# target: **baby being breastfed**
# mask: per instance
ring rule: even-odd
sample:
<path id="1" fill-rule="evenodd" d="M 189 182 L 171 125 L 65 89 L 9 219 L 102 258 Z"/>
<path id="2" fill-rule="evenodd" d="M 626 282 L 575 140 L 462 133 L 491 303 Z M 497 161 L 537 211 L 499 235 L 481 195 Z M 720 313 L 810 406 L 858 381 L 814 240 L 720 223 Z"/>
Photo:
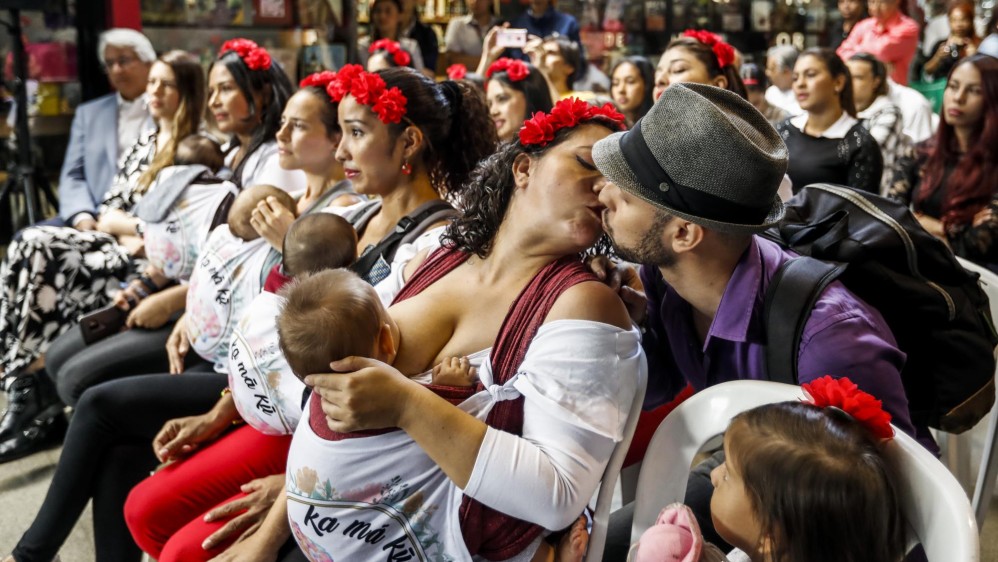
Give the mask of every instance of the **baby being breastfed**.
<path id="1" fill-rule="evenodd" d="M 285 303 L 277 322 L 281 348 L 293 372 L 301 379 L 310 374 L 331 372 L 330 363 L 351 356 L 368 357 L 390 364 L 394 362 L 401 339 L 399 328 L 381 302 L 374 288 L 350 270 L 326 270 L 297 280 L 281 290 Z M 431 370 L 431 387 L 451 387 L 444 397 L 461 400 L 472 395 L 478 375 L 467 357 L 445 358 Z M 313 398 L 311 406 L 310 424 L 319 436 L 328 436 L 329 432 L 324 421 L 318 399 Z"/>

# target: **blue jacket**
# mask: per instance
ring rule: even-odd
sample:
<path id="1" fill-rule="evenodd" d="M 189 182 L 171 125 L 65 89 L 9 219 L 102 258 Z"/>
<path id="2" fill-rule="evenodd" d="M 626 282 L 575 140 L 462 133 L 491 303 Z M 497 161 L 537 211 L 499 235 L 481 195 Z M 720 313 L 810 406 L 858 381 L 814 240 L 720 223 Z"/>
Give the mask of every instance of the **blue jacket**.
<path id="1" fill-rule="evenodd" d="M 117 108 L 117 95 L 113 93 L 81 104 L 77 109 L 73 120 L 70 138 L 59 180 L 59 216 L 68 222 L 76 213 L 87 212 L 96 215 L 97 209 L 105 194 L 111 186 L 117 170 L 118 151 L 117 128 L 118 115 Z"/>

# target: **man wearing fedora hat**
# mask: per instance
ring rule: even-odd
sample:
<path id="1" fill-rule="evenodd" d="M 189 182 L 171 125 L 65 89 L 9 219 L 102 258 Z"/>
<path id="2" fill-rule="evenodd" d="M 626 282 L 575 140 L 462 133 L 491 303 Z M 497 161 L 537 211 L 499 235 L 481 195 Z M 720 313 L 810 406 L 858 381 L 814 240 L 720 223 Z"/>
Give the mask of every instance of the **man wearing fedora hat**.
<path id="1" fill-rule="evenodd" d="M 650 365 L 646 409 L 664 404 L 689 383 L 696 390 L 734 379 L 767 379 L 763 310 L 765 293 L 772 275 L 795 254 L 756 234 L 779 222 L 785 212 L 777 192 L 787 167 L 788 152 L 778 133 L 749 102 L 723 89 L 697 84 L 676 84 L 667 89 L 643 119 L 627 132 L 614 134 L 594 144 L 593 160 L 608 182 L 598 187 L 604 226 L 620 258 L 640 265 L 640 283 L 633 269 L 618 265 L 620 278 L 629 282 L 619 290 L 635 322 L 644 329 L 643 345 Z M 864 390 L 881 399 L 899 429 L 914 435 L 900 373 L 905 359 L 881 314 L 835 281 L 821 293 L 804 328 L 799 352 L 798 373 L 801 384 L 824 375 L 847 376 Z M 709 501 L 711 489 L 708 476 L 701 491 Z M 709 508 L 700 523 L 706 532 L 710 527 Z M 597 265 L 597 274 L 608 273 Z"/>

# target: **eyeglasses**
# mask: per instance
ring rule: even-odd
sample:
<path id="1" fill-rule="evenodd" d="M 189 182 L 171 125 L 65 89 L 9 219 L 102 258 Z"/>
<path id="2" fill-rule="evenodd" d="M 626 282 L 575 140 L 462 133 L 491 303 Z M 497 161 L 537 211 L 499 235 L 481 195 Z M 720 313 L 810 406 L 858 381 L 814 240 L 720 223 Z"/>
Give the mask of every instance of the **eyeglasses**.
<path id="1" fill-rule="evenodd" d="M 111 70 L 116 65 L 124 69 L 139 60 L 135 57 L 122 56 L 114 59 L 106 59 L 101 61 L 101 65 L 105 72 Z"/>

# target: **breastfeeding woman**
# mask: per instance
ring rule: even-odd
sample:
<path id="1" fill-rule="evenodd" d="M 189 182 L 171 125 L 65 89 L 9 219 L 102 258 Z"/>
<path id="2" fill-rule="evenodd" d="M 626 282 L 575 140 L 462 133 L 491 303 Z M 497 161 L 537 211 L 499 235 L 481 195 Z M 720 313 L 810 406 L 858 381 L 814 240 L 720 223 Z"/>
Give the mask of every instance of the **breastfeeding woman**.
<path id="1" fill-rule="evenodd" d="M 292 92 L 292 86 L 282 68 L 272 60 L 268 51 L 243 38 L 225 42 L 209 71 L 207 104 L 209 119 L 220 132 L 231 136 L 226 146 L 226 164 L 236 184 L 244 188 L 259 184 L 270 184 L 298 195 L 306 188 L 306 174 L 300 169 L 281 167 L 276 135 L 280 125 L 281 115 Z M 154 280 L 134 281 L 126 292 L 133 301 L 139 301 L 134 316 L 145 310 L 144 318 L 131 329 L 88 346 L 84 343 L 80 327 L 74 327 L 53 343 L 49 356 L 48 368 L 54 379 L 59 396 L 68 404 L 75 405 L 85 390 L 104 381 L 140 374 L 167 371 L 169 360 L 165 347 L 178 316 L 183 310 L 187 293 L 187 285 L 173 287 L 160 291 Z M 139 298 L 146 293 L 154 293 L 146 299 Z M 187 367 L 196 367 L 192 360 Z"/>

